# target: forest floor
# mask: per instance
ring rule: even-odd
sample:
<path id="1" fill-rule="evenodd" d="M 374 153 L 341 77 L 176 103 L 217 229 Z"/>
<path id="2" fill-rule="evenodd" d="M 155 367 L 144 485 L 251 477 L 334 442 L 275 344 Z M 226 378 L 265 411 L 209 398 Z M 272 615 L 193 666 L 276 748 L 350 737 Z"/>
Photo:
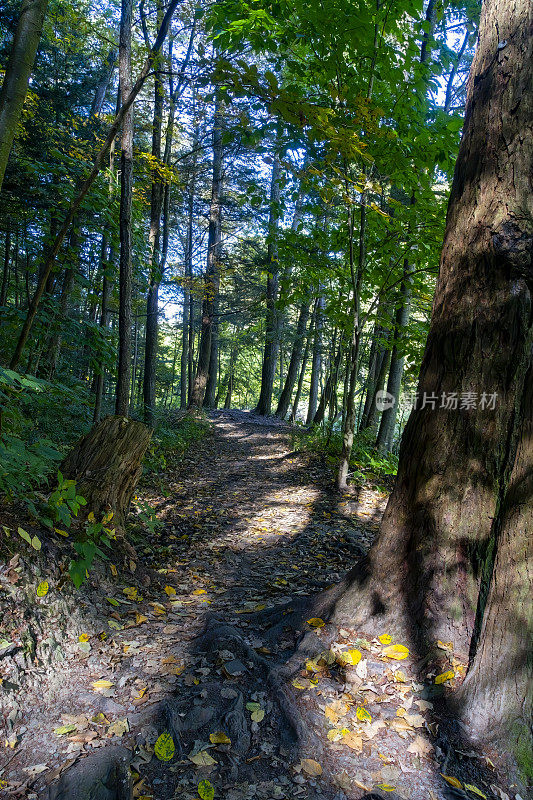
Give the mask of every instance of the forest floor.
<path id="1" fill-rule="evenodd" d="M 388 631 L 334 630 L 327 620 L 313 619 L 303 625 L 323 654 L 294 663 L 295 634 L 279 625 L 292 604 L 337 581 L 369 547 L 377 531 L 387 497 L 373 486 L 354 487 L 342 495 L 333 490 L 329 470 L 315 455 L 292 452 L 291 429 L 282 423 L 235 411 L 213 413 L 211 432 L 185 455 L 177 470 L 159 476 L 158 487 L 143 486 L 139 494 L 156 508 L 162 527 L 155 533 L 145 532 L 123 564 L 104 566 L 76 593 L 61 591 L 61 576 L 50 568 L 45 547 L 40 567 L 34 568 L 22 550 L 0 569 L 0 612 L 3 621 L 0 648 L 1 699 L 6 748 L 0 751 L 0 797 L 85 798 L 88 783 L 102 770 L 103 751 L 132 765 L 135 771 L 134 798 L 193 800 L 199 794 L 232 800 L 300 798 L 354 800 L 373 790 L 381 797 L 432 800 L 452 797 L 508 797 L 495 773 L 490 787 L 491 754 L 482 765 L 474 752 L 463 755 L 473 763 L 469 787 L 463 790 L 452 772 L 445 781 L 447 755 L 439 749 L 432 696 L 453 689 L 453 680 L 435 682 L 436 676 L 450 670 L 460 677 L 462 667 L 447 645 L 422 664 L 389 649 Z M 46 576 L 50 586 L 47 595 L 37 599 L 34 586 Z M 296 709 L 304 736 L 296 737 L 291 721 Z M 97 798 L 123 798 L 111 784 Z M 290 677 L 276 669 L 291 662 Z"/>

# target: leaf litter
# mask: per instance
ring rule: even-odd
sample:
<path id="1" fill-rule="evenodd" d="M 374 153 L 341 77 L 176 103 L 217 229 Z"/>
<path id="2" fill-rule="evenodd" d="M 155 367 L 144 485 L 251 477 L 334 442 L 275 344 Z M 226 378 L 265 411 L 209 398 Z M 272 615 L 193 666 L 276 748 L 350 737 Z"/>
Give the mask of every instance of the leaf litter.
<path id="1" fill-rule="evenodd" d="M 432 690 L 448 691 L 461 671 L 451 643 L 435 643 L 440 656 L 421 676 L 406 643 L 395 640 L 392 631 L 331 630 L 326 619 L 309 617 L 305 626 L 319 639 L 326 632 L 329 647 L 301 664 L 301 669 L 288 684 L 288 691 L 318 745 L 296 759 L 279 737 L 279 710 L 259 678 L 256 661 L 224 648 L 213 655 L 195 649 L 194 642 L 210 612 L 239 629 L 252 654 L 277 661 L 294 646 L 290 635 L 272 644 L 255 625 L 254 615 L 309 595 L 337 581 L 372 542 L 387 498 L 368 485 L 339 499 L 324 491 L 328 478 L 321 466 L 303 456 L 287 455 L 287 428 L 266 424 L 240 412 L 216 414 L 215 431 L 168 476 L 167 498 L 148 486 L 142 490 L 164 524 L 163 532 L 142 531 L 135 542 L 136 557 L 110 566 L 92 582 L 57 644 L 62 656 L 45 663 L 37 657 L 45 682 L 61 687 L 53 701 L 30 717 L 22 711 L 31 693 L 31 680 L 14 695 L 16 712 L 12 724 L 19 760 L 0 768 L 0 777 L 13 792 L 33 781 L 37 790 L 85 754 L 117 741 L 132 749 L 136 797 L 226 797 L 230 800 L 289 798 L 357 797 L 372 789 L 413 800 L 445 797 L 442 786 L 460 787 L 469 797 L 507 796 L 494 779 L 493 787 L 459 780 L 438 770 Z M 46 575 L 46 581 L 33 579 L 33 592 L 45 610 L 58 582 Z M 189 692 L 190 709 L 160 716 L 166 700 Z M 223 724 L 217 724 L 216 703 L 228 704 Z M 218 699 L 212 697 L 212 686 L 219 684 Z M 28 668 L 18 672 L 24 680 Z"/>

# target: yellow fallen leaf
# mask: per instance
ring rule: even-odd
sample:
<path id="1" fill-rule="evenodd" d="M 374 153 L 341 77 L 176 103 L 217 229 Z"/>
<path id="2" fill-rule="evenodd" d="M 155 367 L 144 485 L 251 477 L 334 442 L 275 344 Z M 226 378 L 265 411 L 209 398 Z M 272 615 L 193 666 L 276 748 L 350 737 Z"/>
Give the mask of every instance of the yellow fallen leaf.
<path id="1" fill-rule="evenodd" d="M 173 587 L 168 585 L 164 587 L 164 590 L 165 592 L 169 597 L 176 594 L 176 589 Z"/>
<path id="2" fill-rule="evenodd" d="M 66 531 L 62 529 L 56 528 L 54 528 L 55 532 L 64 537 L 67 538 L 69 537 L 69 533 Z"/>
<path id="3" fill-rule="evenodd" d="M 337 655 L 337 659 L 338 663 L 342 666 L 355 666 L 361 661 L 362 655 L 360 651 L 356 649 L 348 649 L 350 650 L 343 651 Z"/>
<path id="4" fill-rule="evenodd" d="M 159 616 L 167 614 L 166 613 L 166 609 L 160 604 L 156 602 L 150 602 L 149 605 L 151 605 L 153 609 L 155 614 Z"/>
<path id="5" fill-rule="evenodd" d="M 90 523 L 94 523 L 96 521 L 95 518 L 94 512 L 91 511 L 88 515 L 88 517 L 87 518 Z"/>
<path id="6" fill-rule="evenodd" d="M 452 776 L 447 776 L 441 773 L 440 773 L 444 780 L 450 785 L 456 788 L 461 789 L 462 789 L 462 785 L 460 781 L 454 777 Z"/>
<path id="7" fill-rule="evenodd" d="M 305 682 L 305 683 L 297 678 L 292 681 L 292 686 L 300 690 L 303 690 L 309 688 L 309 682 Z"/>
<path id="8" fill-rule="evenodd" d="M 384 784 L 378 784 L 377 787 L 383 791 L 387 792 L 391 792 L 395 791 L 395 786 L 383 783 Z"/>
<path id="9" fill-rule="evenodd" d="M 67 724 L 54 729 L 54 733 L 59 736 L 67 735 L 76 731 L 77 729 L 75 724 Z"/>
<path id="10" fill-rule="evenodd" d="M 197 589 L 193 591 L 193 595 L 197 595 L 196 596 L 207 594 L 206 590 L 202 589 Z"/>
<path id="11" fill-rule="evenodd" d="M 455 676 L 454 670 L 449 670 L 436 676 L 434 680 L 434 684 L 440 684 L 444 683 L 449 680 L 452 680 Z"/>
<path id="12" fill-rule="evenodd" d="M 78 640 L 80 642 L 85 642 L 89 641 L 90 637 L 89 634 L 85 633 L 83 633 L 79 635 Z"/>
<path id="13" fill-rule="evenodd" d="M 115 565 L 111 563 L 110 564 L 110 570 L 113 576 L 115 577 L 118 575 L 118 571 Z"/>
<path id="14" fill-rule="evenodd" d="M 368 723 L 372 722 L 372 718 L 370 713 L 364 708 L 360 706 L 356 711 L 356 715 L 357 719 L 363 722 L 368 722 Z"/>
<path id="15" fill-rule="evenodd" d="M 175 751 L 175 746 L 171 733 L 165 732 L 158 737 L 154 747 L 154 751 L 157 758 L 161 761 L 169 761 L 174 757 Z"/>
<path id="16" fill-rule="evenodd" d="M 437 647 L 438 647 L 443 650 L 448 651 L 453 651 L 453 642 L 443 642 L 439 640 L 437 642 Z"/>
<path id="17" fill-rule="evenodd" d="M 335 742 L 340 740 L 343 738 L 343 734 L 341 729 L 333 728 L 328 731 L 327 736 L 328 740 L 332 742 Z"/>
<path id="18" fill-rule="evenodd" d="M 114 684 L 114 683 L 110 681 L 105 679 L 101 679 L 96 681 L 92 683 L 93 688 L 97 690 L 110 688 L 115 685 Z"/>
<path id="19" fill-rule="evenodd" d="M 207 751 L 203 750 L 195 755 L 188 757 L 191 762 L 200 767 L 207 766 L 212 766 L 218 763 L 215 759 L 211 757 Z"/>
<path id="20" fill-rule="evenodd" d="M 135 618 L 136 624 L 139 625 L 147 621 L 148 617 L 137 612 Z"/>
<path id="21" fill-rule="evenodd" d="M 146 686 L 140 689 L 137 695 L 134 699 L 141 699 L 146 694 L 148 687 Z"/>
<path id="22" fill-rule="evenodd" d="M 302 759 L 300 763 L 301 767 L 306 774 L 312 777 L 316 777 L 322 775 L 322 768 L 320 764 L 316 761 L 312 759 Z"/>
<path id="23" fill-rule="evenodd" d="M 43 581 L 42 582 L 41 581 L 37 587 L 36 592 L 36 593 L 38 597 L 45 597 L 49 590 L 49 585 L 48 581 Z"/>
<path id="24" fill-rule="evenodd" d="M 484 800 L 487 800 L 487 796 L 480 790 L 475 786 L 470 784 L 464 784 L 464 789 L 469 791 Z"/>
<path id="25" fill-rule="evenodd" d="M 378 639 L 382 645 L 388 645 L 392 642 L 392 637 L 388 634 L 383 634 L 378 637 Z"/>
<path id="26" fill-rule="evenodd" d="M 220 744 L 224 744 L 231 745 L 231 739 L 222 731 L 218 731 L 209 735 L 210 742 L 216 745 Z"/>
<path id="27" fill-rule="evenodd" d="M 395 644 L 387 646 L 383 649 L 382 654 L 387 657 L 396 660 L 402 660 L 408 657 L 409 653 L 409 649 L 403 645 L 399 644 Z"/>
<path id="28" fill-rule="evenodd" d="M 138 597 L 138 591 L 136 587 L 127 587 L 123 589 L 123 593 L 131 600 L 136 600 Z"/>
<path id="29" fill-rule="evenodd" d="M 325 626 L 325 621 L 320 618 L 311 618 L 307 620 L 307 624 L 314 628 L 320 628 L 324 626 Z"/>

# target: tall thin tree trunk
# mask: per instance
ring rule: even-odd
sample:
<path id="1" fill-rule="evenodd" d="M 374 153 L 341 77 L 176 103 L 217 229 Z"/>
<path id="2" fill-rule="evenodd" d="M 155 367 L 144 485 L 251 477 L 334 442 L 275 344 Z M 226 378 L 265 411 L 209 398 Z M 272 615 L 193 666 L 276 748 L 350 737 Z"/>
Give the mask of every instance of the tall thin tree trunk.
<path id="1" fill-rule="evenodd" d="M 164 184 L 161 172 L 161 150 L 164 94 L 162 70 L 157 68 L 154 75 L 154 107 L 152 129 L 152 144 L 151 153 L 153 161 L 150 210 L 149 248 L 150 254 L 150 282 L 146 305 L 147 311 L 145 337 L 143 392 L 143 415 L 145 424 L 153 426 L 154 420 L 156 389 L 156 369 L 158 326 L 158 302 L 160 281 L 162 276 L 160 255 L 160 234 L 164 189 Z M 160 0 L 157 2 L 157 25 L 160 25 L 162 17 L 162 8 Z"/>
<path id="2" fill-rule="evenodd" d="M 41 36 L 42 29 L 47 8 L 48 0 L 23 0 L 18 23 L 10 53 L 0 94 L 0 189 L 1 189 L 10 153 L 22 111 L 30 77 Z"/>
<path id="3" fill-rule="evenodd" d="M 314 332 L 311 373 L 310 382 L 309 397 L 306 424 L 311 425 L 317 410 L 319 381 L 322 362 L 322 338 L 324 322 L 324 313 L 325 301 L 324 297 L 321 293 L 316 302 L 314 320 Z M 321 292 L 321 286 L 318 291 Z"/>
<path id="4" fill-rule="evenodd" d="M 308 318 L 310 310 L 310 302 L 307 297 L 300 306 L 295 336 L 285 383 L 282 390 L 275 414 L 282 419 L 286 416 L 290 403 L 295 382 L 297 378 L 305 337 Z"/>
<path id="5" fill-rule="evenodd" d="M 128 96 L 122 104 L 120 111 L 115 117 L 104 142 L 93 163 L 91 170 L 79 187 L 51 247 L 44 260 L 42 272 L 35 292 L 28 309 L 10 364 L 11 369 L 16 369 L 19 363 L 34 322 L 47 282 L 64 239 L 77 212 L 99 173 L 111 146 L 121 126 L 128 115 L 134 101 L 144 84 L 165 39 L 173 15 L 180 0 L 171 0 L 168 6 L 157 36 L 139 75 Z"/>
<path id="6" fill-rule="evenodd" d="M 4 253 L 4 261 L 1 287 L 0 292 L 0 306 L 5 306 L 7 301 L 9 280 L 9 271 L 11 248 L 11 229 L 9 221 L 8 223 L 8 227 L 5 234 Z"/>
<path id="7" fill-rule="evenodd" d="M 207 385 L 211 371 L 215 372 L 215 383 L 213 387 L 213 400 L 216 387 L 216 374 L 217 362 L 211 363 L 213 328 L 215 321 L 219 283 L 219 266 L 221 239 L 221 210 L 222 164 L 223 151 L 222 146 L 222 118 L 219 92 L 216 93 L 213 127 L 213 161 L 212 184 L 209 223 L 207 264 L 204 285 L 204 295 L 202 305 L 202 323 L 199 349 L 198 364 L 191 395 L 188 404 L 189 408 L 202 408 Z"/>
<path id="8" fill-rule="evenodd" d="M 277 301 L 278 297 L 279 269 L 277 235 L 277 230 L 280 213 L 280 191 L 281 163 L 277 152 L 274 156 L 271 178 L 270 197 L 270 206 L 268 230 L 267 267 L 268 273 L 266 291 L 266 311 L 265 342 L 263 355 L 260 396 L 254 412 L 265 416 L 270 415 L 279 343 L 279 330 Z"/>
<path id="9" fill-rule="evenodd" d="M 400 304 L 397 310 L 394 331 L 394 342 L 391 357 L 389 374 L 386 391 L 394 400 L 393 404 L 385 409 L 382 414 L 376 442 L 376 446 L 381 455 L 391 450 L 393 440 L 398 408 L 400 391 L 404 365 L 403 342 L 402 340 L 405 336 L 405 330 L 409 320 L 411 297 L 411 286 L 412 280 L 410 267 L 408 259 L 404 259 L 404 267 L 403 278 L 400 290 Z"/>
<path id="10" fill-rule="evenodd" d="M 311 345 L 311 338 L 313 333 L 315 312 L 313 312 L 310 323 L 303 356 L 296 392 L 292 406 L 290 419 L 293 424 L 295 420 L 302 392 L 303 386 Z"/>
<path id="11" fill-rule="evenodd" d="M 124 116 L 121 141 L 120 178 L 121 193 L 120 198 L 120 247 L 119 270 L 119 341 L 115 411 L 117 415 L 128 416 L 131 373 L 132 284 L 132 254 L 131 225 L 133 178 L 133 103 Z M 132 0 L 122 0 L 119 45 L 119 68 L 122 106 L 124 105 L 131 92 L 132 81 L 131 48 Z"/>

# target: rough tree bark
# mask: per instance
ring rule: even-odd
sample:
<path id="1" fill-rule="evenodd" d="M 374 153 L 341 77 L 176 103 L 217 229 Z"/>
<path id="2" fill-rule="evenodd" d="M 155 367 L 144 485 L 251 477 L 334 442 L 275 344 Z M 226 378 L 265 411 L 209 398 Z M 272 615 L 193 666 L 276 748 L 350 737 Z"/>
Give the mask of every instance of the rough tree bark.
<path id="1" fill-rule="evenodd" d="M 27 91 L 30 76 L 40 39 L 48 2 L 48 0 L 23 0 L 18 23 L 5 74 L 0 95 L 0 190 L 2 185 L 9 156 L 22 110 Z"/>
<path id="2" fill-rule="evenodd" d="M 120 530 L 124 529 L 126 518 L 135 487 L 142 472 L 142 460 L 151 438 L 151 430 L 140 422 L 131 420 L 121 416 L 111 416 L 100 421 L 79 442 L 65 459 L 60 468 L 65 478 L 76 480 L 78 493 L 87 500 L 86 512 L 93 512 L 98 519 L 109 511 L 113 511 L 113 526 Z"/>
<path id="3" fill-rule="evenodd" d="M 533 7 L 528 0 L 487 0 L 482 9 L 478 46 L 469 77 L 464 130 L 454 176 L 431 325 L 420 376 L 419 395 L 424 399 L 411 414 L 402 440 L 398 478 L 386 510 L 379 539 L 368 560 L 349 573 L 341 593 L 335 597 L 332 618 L 361 628 L 378 617 L 394 634 L 408 636 L 414 648 L 423 653 L 437 639 L 453 641 L 456 652 L 470 652 L 471 668 L 462 689 L 461 713 L 473 739 L 499 738 L 507 745 L 519 736 L 531 753 L 530 722 L 532 669 L 529 651 L 533 618 L 531 576 L 533 513 L 532 495 L 533 454 L 532 349 L 533 235 L 533 91 Z M 472 400 L 461 409 L 461 397 Z M 448 398 L 458 396 L 459 408 Z"/>
<path id="4" fill-rule="evenodd" d="M 128 413 L 131 366 L 132 281 L 131 223 L 133 180 L 133 103 L 124 117 L 122 131 L 120 167 L 120 184 L 121 188 L 119 217 L 120 225 L 119 292 L 119 337 L 117 379 L 115 403 L 115 413 L 126 417 Z M 122 105 L 124 105 L 131 92 L 132 80 L 131 55 L 132 0 L 122 0 L 119 43 L 119 69 Z"/>

